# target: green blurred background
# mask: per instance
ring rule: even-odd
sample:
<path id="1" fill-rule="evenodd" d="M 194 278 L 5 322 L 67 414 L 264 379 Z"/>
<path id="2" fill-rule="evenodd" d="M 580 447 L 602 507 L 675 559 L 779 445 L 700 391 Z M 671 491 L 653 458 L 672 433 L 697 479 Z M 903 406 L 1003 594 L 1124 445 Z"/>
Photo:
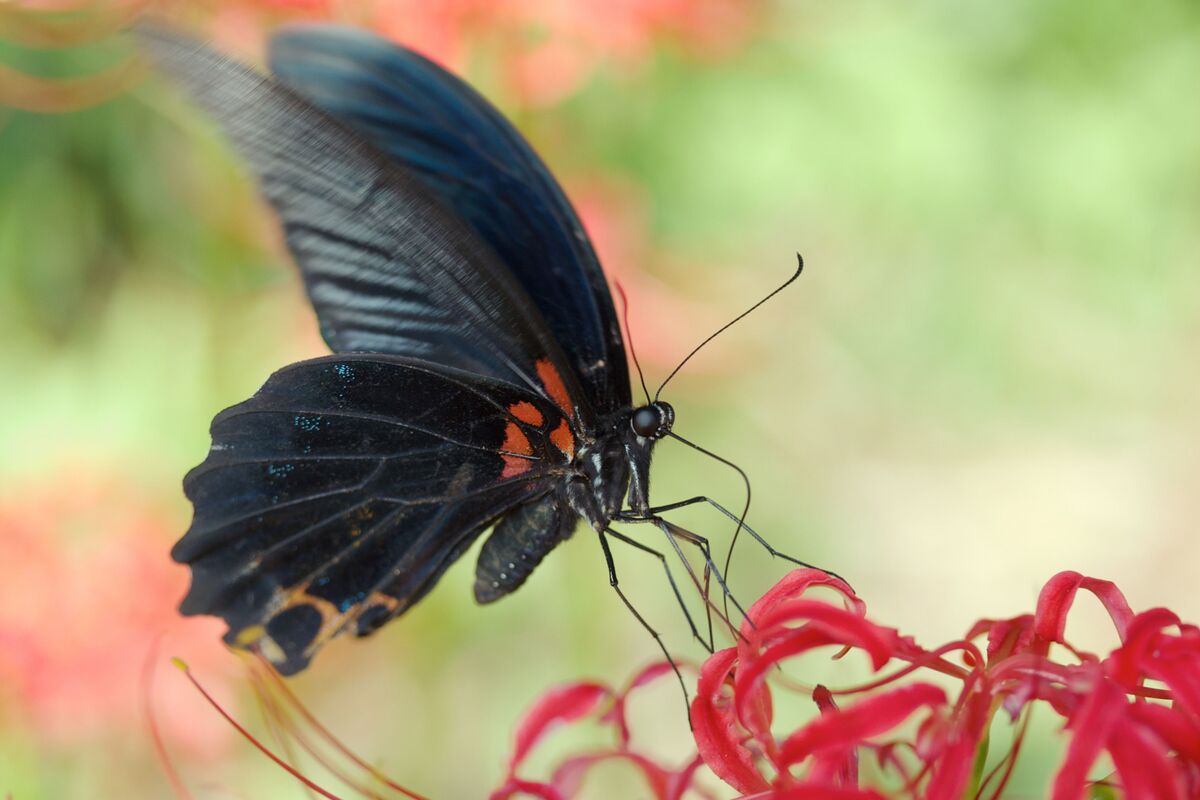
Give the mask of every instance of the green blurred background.
<path id="1" fill-rule="evenodd" d="M 799 250 L 809 266 L 801 280 L 694 360 L 668 390 L 682 434 L 740 463 L 754 480 L 753 524 L 783 550 L 846 575 L 877 619 L 932 645 L 961 635 L 975 619 L 1031 611 L 1040 584 L 1062 568 L 1117 581 L 1136 610 L 1162 604 L 1197 620 L 1200 358 L 1200 6 L 1188 1 L 1024 0 L 1017 2 L 564 2 L 274 2 L 180 11 L 179 18 L 251 60 L 272 25 L 298 17 L 361 22 L 426 51 L 467 75 L 520 124 L 578 203 L 607 267 L 629 290 L 634 334 L 652 386 L 699 340 L 786 277 Z M 190 518 L 179 479 L 206 454 L 210 417 L 251 394 L 276 367 L 323 350 L 270 216 L 215 129 L 161 81 L 140 82 L 122 95 L 66 95 L 61 114 L 27 111 L 56 103 L 56 80 L 118 68 L 128 48 L 110 39 L 60 47 L 28 32 L 66 7 L 16 4 L 0 23 L 0 281 L 0 790 L 16 799 L 168 796 L 142 717 L 148 642 L 164 633 L 157 661 L 179 654 L 243 718 L 257 715 L 239 666 L 214 645 L 221 627 L 173 616 L 187 578 L 165 555 Z M 480 797 L 499 780 L 519 713 L 550 684 L 587 676 L 619 684 L 658 652 L 610 590 L 596 541 L 582 533 L 554 553 L 521 592 L 490 608 L 473 605 L 471 553 L 418 608 L 368 641 L 336 641 L 292 686 L 362 756 L 433 798 Z M 174 760 L 199 797 L 302 797 L 298 787 L 216 721 L 175 671 L 159 664 L 150 694 Z M 653 496 L 660 501 L 706 492 L 736 507 L 741 485 L 728 470 L 668 443 L 656 455 Z M 699 660 L 655 562 L 618 550 L 622 580 L 680 657 Z M 675 686 L 648 695 L 637 719 L 652 748 L 683 757 L 689 738 Z M 748 602 L 786 571 L 743 540 L 730 581 Z M 1010 795 L 1039 797 L 1055 745 L 1046 719 Z M 1098 608 L 1084 608 L 1073 640 L 1100 651 L 1114 644 Z M 700 510 L 677 519 L 723 544 L 731 526 Z M 618 769 L 591 788 L 595 796 L 637 796 Z M 541 754 L 545 762 L 587 737 L 570 737 Z M 32 102 L 18 76 L 40 80 Z"/>

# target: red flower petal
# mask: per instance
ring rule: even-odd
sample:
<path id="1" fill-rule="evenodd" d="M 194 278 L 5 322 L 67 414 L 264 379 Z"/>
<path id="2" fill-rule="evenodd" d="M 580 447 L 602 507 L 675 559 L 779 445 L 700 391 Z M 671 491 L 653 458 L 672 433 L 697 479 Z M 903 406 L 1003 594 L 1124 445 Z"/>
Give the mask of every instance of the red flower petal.
<path id="1" fill-rule="evenodd" d="M 965 703 L 951 721 L 955 726 L 943 732 L 942 749 L 937 758 L 925 796 L 925 800 L 958 800 L 962 797 L 975 765 L 977 753 L 990 721 L 992 697 L 988 692 L 977 690 L 970 694 Z"/>
<path id="2" fill-rule="evenodd" d="M 668 800 L 673 789 L 672 780 L 674 774 L 639 754 L 625 751 L 604 751 L 572 757 L 563 762 L 555 772 L 552 782 L 554 788 L 563 798 L 574 798 L 579 792 L 586 774 L 592 767 L 605 762 L 618 761 L 626 761 L 634 765 L 644 777 L 653 797 L 657 800 Z"/>
<path id="3" fill-rule="evenodd" d="M 835 713 L 823 714 L 794 733 L 785 740 L 780 750 L 780 763 L 785 766 L 795 764 L 819 750 L 844 750 L 862 743 L 868 738 L 888 731 L 900 724 L 916 711 L 924 707 L 934 708 L 946 703 L 945 691 L 931 684 L 919 683 L 897 689 L 862 700 Z"/>
<path id="4" fill-rule="evenodd" d="M 1141 702 L 1130 705 L 1128 712 L 1130 719 L 1152 731 L 1172 749 L 1182 757 L 1200 765 L 1200 723 L 1166 706 L 1151 703 Z"/>
<path id="5" fill-rule="evenodd" d="M 1108 748 L 1121 781 L 1126 800 L 1182 800 L 1183 794 L 1174 766 L 1166 754 L 1164 744 L 1148 730 L 1137 726 L 1119 725 L 1113 731 Z"/>
<path id="6" fill-rule="evenodd" d="M 838 787 L 857 787 L 859 780 L 859 757 L 857 748 L 850 748 L 847 754 L 828 759 L 826 764 L 815 761 L 809 776 L 810 783 L 819 774 L 829 776 L 827 781 Z M 812 697 L 822 714 L 838 713 L 839 709 L 827 687 L 819 685 L 813 690 Z"/>
<path id="7" fill-rule="evenodd" d="M 703 759 L 699 755 L 681 770 L 672 776 L 668 789 L 666 800 L 680 800 L 688 789 L 692 787 L 695 773 L 704 763 Z"/>
<path id="8" fill-rule="evenodd" d="M 661 677 L 665 675 L 673 674 L 674 668 L 670 662 L 663 661 L 653 664 L 645 668 L 632 679 L 621 694 L 623 697 L 627 696 L 635 690 L 649 684 Z"/>
<path id="9" fill-rule="evenodd" d="M 756 733 L 763 725 L 749 716 L 750 702 L 762 687 L 767 671 L 783 660 L 819 647 L 837 644 L 860 648 L 868 653 L 877 671 L 890 659 L 898 639 L 895 631 L 879 627 L 859 616 L 823 602 L 799 600 L 780 606 L 764 618 L 759 633 L 781 628 L 784 633 L 765 633 L 772 638 L 772 644 L 760 653 L 746 652 L 749 648 L 744 643 L 738 648 L 743 657 L 735 678 L 738 718 Z M 796 628 L 782 628 L 781 621 L 808 620 L 806 624 Z"/>
<path id="10" fill-rule="evenodd" d="M 561 794 L 553 787 L 547 784 L 513 778 L 510 778 L 504 785 L 492 792 L 489 796 L 489 800 L 508 800 L 519 795 L 536 797 L 542 800 L 564 800 Z"/>
<path id="11" fill-rule="evenodd" d="M 882 794 L 873 790 L 865 789 L 811 785 L 806 785 L 773 790 L 745 797 L 740 800 L 886 800 Z"/>
<path id="12" fill-rule="evenodd" d="M 782 627 L 787 623 L 801 620 L 824 631 L 833 642 L 866 650 L 871 657 L 874 668 L 878 670 L 891 658 L 899 642 L 899 637 L 895 630 L 876 625 L 855 612 L 842 609 L 825 602 L 809 600 L 794 600 L 777 606 L 755 621 L 759 628 L 751 639 L 774 644 L 780 636 L 787 638 L 792 630 Z M 764 651 L 762 657 L 768 657 Z"/>
<path id="13" fill-rule="evenodd" d="M 1190 633 L 1184 636 L 1170 637 L 1159 643 L 1156 658 L 1143 666 L 1149 675 L 1162 681 L 1169 687 L 1176 703 L 1189 711 L 1195 718 L 1200 719 L 1200 635 Z"/>
<path id="14" fill-rule="evenodd" d="M 727 648 L 709 657 L 702 666 L 695 697 L 691 709 L 691 720 L 698 751 L 705 763 L 719 778 L 745 794 L 768 789 L 769 784 L 755 768 L 753 755 L 741 744 L 743 737 L 733 717 L 731 703 L 721 696 L 728 677 L 736 662 L 738 653 L 736 648 Z"/>
<path id="15" fill-rule="evenodd" d="M 1099 599 L 1111 618 L 1121 640 L 1125 640 L 1127 628 L 1134 615 L 1123 595 L 1112 582 L 1086 577 L 1071 570 L 1057 573 L 1045 586 L 1039 596 L 1035 618 L 1035 631 L 1042 640 L 1063 644 L 1067 615 L 1080 588 L 1089 591 Z"/>
<path id="16" fill-rule="evenodd" d="M 631 693 L 665 675 L 674 674 L 674 669 L 670 662 L 658 662 L 645 668 L 634 677 L 623 691 L 615 697 L 612 707 L 604 714 L 603 721 L 616 724 L 622 747 L 628 748 L 631 737 L 625 713 L 626 702 Z"/>
<path id="17" fill-rule="evenodd" d="M 604 700 L 613 696 L 611 690 L 604 685 L 587 682 L 582 682 L 558 687 L 543 695 L 526 714 L 518 726 L 514 751 L 509 762 L 510 772 L 515 771 L 535 744 L 554 726 L 579 719 L 590 713 Z"/>
<path id="18" fill-rule="evenodd" d="M 1006 620 L 982 620 L 975 625 L 966 637 L 969 640 L 986 631 L 988 636 L 987 655 L 988 661 L 992 662 L 1028 650 L 1034 636 L 1034 615 L 1026 614 Z"/>
<path id="19" fill-rule="evenodd" d="M 1134 617 L 1128 628 L 1124 644 L 1110 655 L 1107 661 L 1111 676 L 1128 688 L 1137 687 L 1148 672 L 1155 657 L 1154 649 L 1165 628 L 1178 626 L 1180 621 L 1177 615 L 1167 609 L 1157 608 L 1141 613 Z"/>
<path id="20" fill-rule="evenodd" d="M 798 598 L 811 587 L 827 587 L 833 589 L 842 595 L 848 609 L 852 609 L 861 616 L 865 614 L 865 603 L 858 598 L 846 582 L 820 570 L 809 568 L 799 568 L 787 574 L 753 604 L 748 611 L 747 618 L 757 625 L 761 619 L 779 605 Z M 754 628 L 743 622 L 743 633 L 748 635 Z"/>
<path id="21" fill-rule="evenodd" d="M 1083 794 L 1088 784 L 1087 777 L 1090 769 L 1108 742 L 1114 729 L 1124 716 L 1127 704 L 1126 695 L 1118 686 L 1106 680 L 1101 680 L 1070 721 L 1069 728 L 1074 732 L 1068 749 L 1053 785 L 1052 800 L 1078 800 Z"/>

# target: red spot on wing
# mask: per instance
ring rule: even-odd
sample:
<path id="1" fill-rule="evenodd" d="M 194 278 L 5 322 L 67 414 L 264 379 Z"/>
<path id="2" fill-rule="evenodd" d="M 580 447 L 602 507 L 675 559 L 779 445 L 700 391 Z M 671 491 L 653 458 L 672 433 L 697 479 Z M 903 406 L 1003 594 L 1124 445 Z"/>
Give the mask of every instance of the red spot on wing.
<path id="1" fill-rule="evenodd" d="M 574 417 L 574 409 L 562 378 L 554 364 L 548 359 L 538 359 L 535 364 L 538 375 L 549 396 L 568 418 Z"/>
<path id="2" fill-rule="evenodd" d="M 526 472 L 531 467 L 531 461 L 521 456 L 532 456 L 533 452 L 530 442 L 519 426 L 514 422 L 509 422 L 506 427 L 504 440 L 501 446 L 501 456 L 505 465 L 500 478 L 509 478 Z"/>
<path id="3" fill-rule="evenodd" d="M 505 438 L 501 446 L 502 451 L 530 456 L 534 454 L 530 442 L 519 426 L 513 422 L 509 422 L 506 427 Z"/>
<path id="4" fill-rule="evenodd" d="M 513 477 L 521 474 L 529 470 L 531 463 L 529 460 L 515 456 L 509 455 L 502 455 L 505 465 L 500 477 L 503 479 Z"/>
<path id="5" fill-rule="evenodd" d="M 550 435 L 550 439 L 554 446 L 565 455 L 568 461 L 572 460 L 574 456 L 575 446 L 575 438 L 567 421 L 563 419 L 555 430 Z"/>
<path id="6" fill-rule="evenodd" d="M 520 401 L 509 406 L 508 411 L 517 419 L 525 423 L 533 426 L 540 427 L 544 422 L 544 417 L 537 407 L 527 401 Z"/>

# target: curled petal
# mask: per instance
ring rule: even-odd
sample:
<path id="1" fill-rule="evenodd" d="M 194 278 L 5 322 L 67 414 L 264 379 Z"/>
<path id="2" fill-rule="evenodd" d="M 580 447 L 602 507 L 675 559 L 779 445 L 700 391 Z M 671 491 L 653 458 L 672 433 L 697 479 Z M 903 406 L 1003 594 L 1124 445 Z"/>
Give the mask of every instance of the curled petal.
<path id="1" fill-rule="evenodd" d="M 980 621 L 966 638 L 971 639 L 983 632 L 979 628 L 984 622 L 988 622 L 986 629 L 988 638 L 987 657 L 990 663 L 1018 653 L 1027 651 L 1034 638 L 1034 615 L 1025 614 L 1011 619 L 994 621 Z"/>
<path id="2" fill-rule="evenodd" d="M 1160 644 L 1158 655 L 1146 668 L 1150 676 L 1159 679 L 1168 686 L 1176 703 L 1187 710 L 1195 718 L 1200 719 L 1200 639 L 1173 637 L 1168 641 Z"/>
<path id="3" fill-rule="evenodd" d="M 793 765 L 819 750 L 844 750 L 854 747 L 869 738 L 891 730 L 923 707 L 935 708 L 946 703 L 946 695 L 942 689 L 931 684 L 917 683 L 865 699 L 835 713 L 823 714 L 794 733 L 785 740 L 780 750 L 781 765 Z"/>
<path id="4" fill-rule="evenodd" d="M 1063 643 L 1067 617 L 1079 588 L 1089 591 L 1099 599 L 1111 618 L 1122 642 L 1125 640 L 1127 628 L 1134 616 L 1124 596 L 1112 582 L 1086 577 L 1074 571 L 1065 571 L 1057 574 L 1044 586 L 1038 600 L 1034 623 L 1036 635 L 1044 641 Z"/>
<path id="5" fill-rule="evenodd" d="M 743 635 L 749 635 L 755 629 L 748 624 L 750 620 L 757 626 L 763 617 L 781 604 L 797 599 L 810 588 L 819 587 L 830 588 L 841 594 L 848 610 L 852 610 L 861 616 L 865 615 L 865 603 L 857 597 L 849 585 L 844 581 L 820 570 L 809 568 L 794 569 L 786 575 L 752 605 L 747 613 L 747 622 L 743 622 Z"/>
<path id="6" fill-rule="evenodd" d="M 538 741 L 553 727 L 559 724 L 575 721 L 589 714 L 603 701 L 613 696 L 611 690 L 604 685 L 586 682 L 582 682 L 558 687 L 543 695 L 526 714 L 518 726 L 514 750 L 509 763 L 510 771 L 515 771 Z"/>
<path id="7" fill-rule="evenodd" d="M 743 793 L 762 791 L 769 787 L 768 781 L 755 769 L 753 756 L 742 743 L 744 737 L 733 715 L 731 704 L 721 696 L 731 671 L 736 663 L 738 653 L 736 648 L 727 648 L 709 657 L 702 666 L 695 697 L 691 709 L 691 720 L 698 751 L 705 763 L 719 778 Z"/>
<path id="8" fill-rule="evenodd" d="M 866 650 L 876 670 L 882 667 L 892 656 L 899 644 L 899 637 L 895 630 L 876 625 L 855 612 L 845 610 L 821 601 L 805 600 L 795 600 L 777 606 L 757 620 L 758 629 L 749 640 L 773 644 L 781 637 L 786 638 L 792 634 L 794 629 L 784 628 L 787 623 L 801 621 L 824 632 L 832 642 Z M 761 656 L 766 659 L 768 650 Z"/>
<path id="9" fill-rule="evenodd" d="M 1148 672 L 1148 668 L 1155 657 L 1155 649 L 1165 628 L 1178 626 L 1180 621 L 1177 615 L 1167 609 L 1157 608 L 1140 613 L 1133 618 L 1127 630 L 1127 634 L 1123 645 L 1111 654 L 1107 661 L 1111 676 L 1128 688 L 1136 687 Z"/>
<path id="10" fill-rule="evenodd" d="M 615 698 L 611 708 L 604 714 L 603 721 L 616 724 L 622 745 L 628 747 L 631 736 L 625 713 L 626 702 L 629 696 L 636 690 L 655 681 L 665 675 L 674 674 L 674 669 L 671 663 L 666 661 L 653 664 L 639 672 Z"/>
<path id="11" fill-rule="evenodd" d="M 674 673 L 674 667 L 670 662 L 662 661 L 651 665 L 645 668 L 632 679 L 621 694 L 622 697 L 626 697 L 634 691 L 653 682 L 659 678 L 666 675 L 670 675 Z"/>
<path id="12" fill-rule="evenodd" d="M 566 798 L 575 797 L 579 792 L 588 771 L 598 764 L 615 761 L 625 761 L 634 765 L 642 775 L 655 800 L 667 800 L 674 787 L 671 782 L 674 774 L 639 754 L 626 751 L 604 751 L 596 753 L 586 754 L 568 759 L 559 766 L 552 779 L 552 786 L 559 795 Z"/>
<path id="13" fill-rule="evenodd" d="M 843 645 L 861 649 L 868 653 L 877 671 L 890 660 L 898 639 L 894 631 L 880 627 L 853 613 L 822 602 L 799 600 L 780 606 L 765 618 L 760 634 L 771 637 L 772 644 L 760 653 L 748 652 L 744 641 L 739 648 L 742 658 L 735 679 L 735 694 L 739 719 L 754 730 L 760 727 L 749 716 L 750 702 L 757 697 L 769 670 L 783 660 L 822 646 Z M 783 633 L 766 633 L 781 626 L 781 621 L 798 620 L 807 620 L 806 624 L 796 628 L 785 628 Z"/>
<path id="14" fill-rule="evenodd" d="M 682 769 L 672 775 L 665 800 L 680 800 L 688 789 L 692 787 L 695 775 L 699 768 L 704 765 L 703 759 L 697 756 Z"/>

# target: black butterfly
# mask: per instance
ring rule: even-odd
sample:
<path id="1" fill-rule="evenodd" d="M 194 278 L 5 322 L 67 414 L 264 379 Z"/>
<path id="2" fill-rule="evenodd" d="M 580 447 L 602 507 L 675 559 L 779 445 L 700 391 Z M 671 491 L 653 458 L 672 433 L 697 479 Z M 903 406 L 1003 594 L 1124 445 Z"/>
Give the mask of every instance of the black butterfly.
<path id="1" fill-rule="evenodd" d="M 658 637 L 620 592 L 606 535 L 666 559 L 607 526 L 614 520 L 658 523 L 682 558 L 676 538 L 701 549 L 707 569 L 728 592 L 703 540 L 658 518 L 656 512 L 692 503 L 710 503 L 777 555 L 740 517 L 702 496 L 653 510 L 649 505 L 649 463 L 656 441 L 673 434 L 674 410 L 657 398 L 634 409 L 622 335 L 603 271 L 568 199 L 519 132 L 469 86 L 416 53 L 361 31 L 317 26 L 285 30 L 271 41 L 269 78 L 173 30 L 143 24 L 137 31 L 144 50 L 222 124 L 279 215 L 326 341 L 335 354 L 279 369 L 253 397 L 215 416 L 209 457 L 183 479 L 196 513 L 171 556 L 193 570 L 181 613 L 218 615 L 229 623 L 226 643 L 261 652 L 283 675 L 300 672 L 324 643 L 346 630 L 364 637 L 418 602 L 479 535 L 494 525 L 476 564 L 475 600 L 489 603 L 517 589 L 552 548 L 572 534 L 581 518 L 600 535 L 611 583 L 644 626 Z M 668 569 L 666 573 L 696 637 L 701 638 Z"/>
<path id="2" fill-rule="evenodd" d="M 479 554 L 474 591 L 479 603 L 490 603 L 519 587 L 537 564 L 583 520 L 600 534 L 615 585 L 604 531 L 627 503 L 629 516 L 648 516 L 649 465 L 655 442 L 671 432 L 675 412 L 658 400 L 634 409 L 622 336 L 604 275 L 575 212 L 536 154 L 499 112 L 466 84 L 416 53 L 362 32 L 328 27 L 294 28 L 273 37 L 269 78 L 169 29 L 142 26 L 138 35 L 153 61 L 178 80 L 221 125 L 256 174 L 276 210 L 332 354 L 276 371 L 254 397 L 221 413 L 212 421 L 212 451 L 183 481 L 196 512 L 191 527 L 171 553 L 193 571 L 182 613 L 218 615 L 228 623 L 227 643 L 258 650 L 285 675 L 304 669 L 320 646 L 346 629 L 366 636 L 416 603 L 482 532 L 495 525 Z"/>

